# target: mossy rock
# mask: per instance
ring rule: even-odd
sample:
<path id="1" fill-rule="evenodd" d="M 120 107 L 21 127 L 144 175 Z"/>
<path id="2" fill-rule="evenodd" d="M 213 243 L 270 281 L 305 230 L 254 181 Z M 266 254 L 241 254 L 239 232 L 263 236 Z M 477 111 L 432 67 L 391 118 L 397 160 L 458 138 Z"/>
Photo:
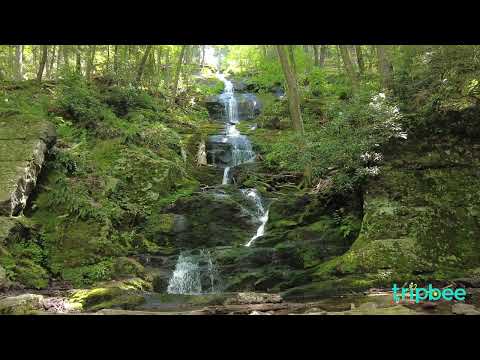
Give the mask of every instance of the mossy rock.
<path id="1" fill-rule="evenodd" d="M 95 287 L 91 289 L 83 289 L 73 291 L 69 298 L 70 303 L 80 304 L 82 309 L 85 311 L 97 311 L 103 309 L 114 308 L 131 309 L 145 302 L 144 291 L 152 289 L 150 284 L 139 278 L 134 278 L 132 279 L 117 282 L 105 283 L 100 283 Z"/>
<path id="2" fill-rule="evenodd" d="M 43 296 L 34 294 L 22 294 L 22 295 L 4 298 L 5 299 L 0 299 L 0 315 L 29 315 L 34 314 L 43 309 Z"/>

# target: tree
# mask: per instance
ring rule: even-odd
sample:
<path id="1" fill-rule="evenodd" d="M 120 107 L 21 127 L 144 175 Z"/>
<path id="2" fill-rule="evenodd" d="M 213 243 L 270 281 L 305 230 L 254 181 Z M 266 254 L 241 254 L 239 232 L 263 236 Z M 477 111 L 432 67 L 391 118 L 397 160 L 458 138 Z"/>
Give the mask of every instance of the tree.
<path id="1" fill-rule="evenodd" d="M 172 94 L 172 99 L 173 103 L 175 101 L 178 85 L 179 80 L 181 71 L 181 69 L 187 45 L 183 45 L 180 51 L 179 57 L 177 63 L 173 85 Z"/>
<path id="2" fill-rule="evenodd" d="M 42 45 L 41 47 L 42 51 L 42 55 L 41 58 L 37 75 L 37 81 L 40 82 L 41 82 L 43 74 L 47 60 L 48 52 L 48 46 L 46 45 Z"/>
<path id="3" fill-rule="evenodd" d="M 79 74 L 81 74 L 81 54 L 82 48 L 81 50 L 81 45 L 79 45 L 75 47 L 76 57 L 76 72 Z"/>
<path id="4" fill-rule="evenodd" d="M 376 48 L 377 52 L 378 64 L 378 70 L 381 76 L 382 86 L 386 89 L 390 89 L 392 85 L 393 78 L 392 77 L 392 67 L 387 54 L 385 45 L 377 45 Z"/>
<path id="5" fill-rule="evenodd" d="M 152 48 L 152 45 L 147 45 L 147 46 L 142 58 L 138 67 L 137 73 L 135 81 L 136 84 L 139 84 L 140 82 L 145 69 L 145 65 L 147 61 L 149 55 Z"/>
<path id="6" fill-rule="evenodd" d="M 362 50 L 360 45 L 356 45 L 355 47 L 355 51 L 360 74 L 363 74 L 365 69 L 365 65 L 364 64 Z"/>
<path id="7" fill-rule="evenodd" d="M 325 62 L 327 51 L 328 50 L 327 45 L 321 45 L 320 51 L 319 66 L 322 67 L 323 67 Z"/>
<path id="8" fill-rule="evenodd" d="M 296 70 L 296 65 L 294 53 L 294 46 L 292 45 L 288 45 L 288 50 L 289 58 L 292 68 L 292 72 L 295 76 Z"/>
<path id="9" fill-rule="evenodd" d="M 340 54 L 342 58 L 343 63 L 348 76 L 352 84 L 353 89 L 355 90 L 358 86 L 358 77 L 356 72 L 353 66 L 348 49 L 349 48 L 345 45 L 339 45 Z"/>
<path id="10" fill-rule="evenodd" d="M 23 45 L 16 45 L 15 50 L 15 79 L 18 81 L 23 80 Z"/>
<path id="11" fill-rule="evenodd" d="M 87 60 L 86 73 L 86 77 L 88 81 L 91 77 L 91 73 L 93 69 L 95 64 L 94 65 L 96 50 L 96 45 L 92 45 L 89 49 L 89 55 Z"/>
<path id="12" fill-rule="evenodd" d="M 300 110 L 300 100 L 297 87 L 296 78 L 291 65 L 289 63 L 284 45 L 277 45 L 276 47 L 278 55 L 286 82 L 287 86 L 289 108 L 293 126 L 300 134 L 304 135 L 304 131 L 303 122 Z"/>
<path id="13" fill-rule="evenodd" d="M 319 52 L 318 45 L 313 45 L 314 55 L 314 64 L 315 66 L 319 66 Z"/>

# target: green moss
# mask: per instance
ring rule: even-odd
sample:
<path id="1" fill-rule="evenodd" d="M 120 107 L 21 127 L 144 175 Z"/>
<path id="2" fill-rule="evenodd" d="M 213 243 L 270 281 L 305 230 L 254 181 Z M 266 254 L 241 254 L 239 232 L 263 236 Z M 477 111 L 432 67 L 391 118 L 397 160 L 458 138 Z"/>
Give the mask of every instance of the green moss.
<path id="1" fill-rule="evenodd" d="M 101 283 L 97 287 L 90 289 L 75 290 L 69 298 L 69 301 L 73 303 L 79 304 L 84 311 L 95 311 L 108 308 L 115 308 L 130 309 L 141 304 L 146 300 L 142 293 L 146 290 L 151 290 L 151 285 L 147 283 L 143 280 L 138 278 L 131 279 L 119 282 Z"/>

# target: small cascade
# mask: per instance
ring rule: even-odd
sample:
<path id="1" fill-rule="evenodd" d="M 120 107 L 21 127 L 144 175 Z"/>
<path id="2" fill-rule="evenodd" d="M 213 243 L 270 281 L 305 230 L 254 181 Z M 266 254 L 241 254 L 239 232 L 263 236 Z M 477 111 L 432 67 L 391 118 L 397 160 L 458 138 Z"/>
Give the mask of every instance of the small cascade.
<path id="1" fill-rule="evenodd" d="M 258 237 L 263 236 L 265 232 L 265 227 L 268 220 L 268 215 L 269 213 L 268 208 L 266 211 L 261 198 L 256 189 L 241 189 L 243 195 L 249 199 L 255 204 L 256 210 L 256 214 L 261 225 L 257 229 L 256 233 L 244 246 L 250 247 Z"/>
<path id="2" fill-rule="evenodd" d="M 228 184 L 229 182 L 229 177 L 230 167 L 226 167 L 224 170 L 223 178 L 222 183 L 222 185 Z"/>
<path id="3" fill-rule="evenodd" d="M 174 294 L 179 294 L 198 295 L 208 293 L 215 293 L 221 291 L 221 280 L 218 269 L 214 261 L 210 251 L 206 249 L 202 249 L 198 255 L 184 253 L 180 254 L 174 271 L 169 281 L 167 293 Z"/>
<path id="4" fill-rule="evenodd" d="M 167 293 L 174 294 L 201 294 L 202 290 L 201 284 L 200 273 L 198 263 L 192 257 L 181 254 L 178 259 L 175 269 L 170 279 L 168 284 Z"/>

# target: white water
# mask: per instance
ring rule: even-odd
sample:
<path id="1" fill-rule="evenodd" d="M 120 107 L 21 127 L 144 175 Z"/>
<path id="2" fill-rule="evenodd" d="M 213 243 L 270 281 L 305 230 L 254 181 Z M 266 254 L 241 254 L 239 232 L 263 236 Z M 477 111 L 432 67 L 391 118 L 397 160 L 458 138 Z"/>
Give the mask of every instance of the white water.
<path id="1" fill-rule="evenodd" d="M 196 295 L 208 292 L 215 292 L 220 291 L 220 279 L 218 270 L 208 250 L 201 250 L 200 255 L 193 256 L 193 255 L 180 254 L 174 271 L 169 281 L 167 292 L 173 294 L 189 294 Z M 236 127 L 238 121 L 238 105 L 235 98 L 234 89 L 232 82 L 226 79 L 223 74 L 217 74 L 218 78 L 223 81 L 225 85 L 225 89 L 220 98 L 224 104 L 227 117 L 227 121 L 225 127 L 225 135 L 220 141 L 231 145 L 231 159 L 228 165 L 224 169 L 222 184 L 228 184 L 230 180 L 230 174 L 231 168 L 246 162 L 253 162 L 255 159 L 255 155 L 248 137 L 240 134 Z M 261 197 L 256 189 L 243 189 L 241 193 L 255 204 L 256 216 L 260 223 L 255 235 L 244 245 L 250 247 L 258 237 L 264 235 L 265 231 L 265 227 L 268 220 L 268 210 L 265 210 Z"/>
<path id="2" fill-rule="evenodd" d="M 264 208 L 261 197 L 256 189 L 245 189 L 241 190 L 244 195 L 245 196 L 253 201 L 255 205 L 257 211 L 257 215 L 260 222 L 260 226 L 258 228 L 256 233 L 244 246 L 250 247 L 258 237 L 263 236 L 265 232 L 265 227 L 268 220 L 268 215 L 269 211 Z"/>
<path id="3" fill-rule="evenodd" d="M 223 178 L 222 183 L 222 185 L 228 184 L 229 182 L 229 175 L 230 167 L 226 167 L 224 170 Z"/>
<path id="4" fill-rule="evenodd" d="M 197 295 L 205 293 L 214 293 L 221 290 L 219 272 L 212 258 L 210 251 L 202 249 L 199 255 L 192 255 L 180 254 L 174 271 L 167 287 L 167 293 L 174 294 L 182 294 Z"/>
<path id="5" fill-rule="evenodd" d="M 199 267 L 198 263 L 191 257 L 185 256 L 181 254 L 178 259 L 175 269 L 171 278 L 170 278 L 167 290 L 167 293 L 174 294 L 201 294 L 202 292 L 201 281 Z"/>

